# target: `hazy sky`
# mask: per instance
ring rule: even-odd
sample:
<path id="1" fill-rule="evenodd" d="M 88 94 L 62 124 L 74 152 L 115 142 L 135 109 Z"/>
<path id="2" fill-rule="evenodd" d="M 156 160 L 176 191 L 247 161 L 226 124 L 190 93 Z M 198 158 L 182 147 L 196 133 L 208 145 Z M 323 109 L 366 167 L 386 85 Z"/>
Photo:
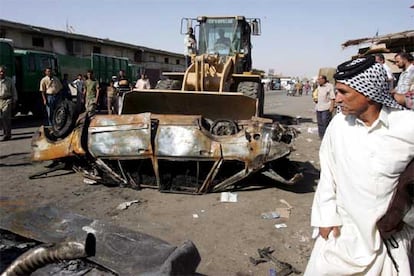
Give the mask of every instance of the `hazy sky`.
<path id="1" fill-rule="evenodd" d="M 183 38 L 180 34 L 180 22 L 183 17 L 196 17 L 200 15 L 243 15 L 247 17 L 260 17 L 262 24 L 262 35 L 253 38 L 253 67 L 267 72 L 270 69 L 287 76 L 312 77 L 316 75 L 320 67 L 334 67 L 357 53 L 358 48 L 354 46 L 343 50 L 341 44 L 350 39 L 374 36 L 376 32 L 380 35 L 414 29 L 414 9 L 409 8 L 414 4 L 414 0 L 205 0 L 58 0 L 0 0 L 0 18 L 12 21 L 59 30 L 66 30 L 66 21 L 73 27 L 76 33 L 98 37 L 179 53 L 183 53 Z"/>

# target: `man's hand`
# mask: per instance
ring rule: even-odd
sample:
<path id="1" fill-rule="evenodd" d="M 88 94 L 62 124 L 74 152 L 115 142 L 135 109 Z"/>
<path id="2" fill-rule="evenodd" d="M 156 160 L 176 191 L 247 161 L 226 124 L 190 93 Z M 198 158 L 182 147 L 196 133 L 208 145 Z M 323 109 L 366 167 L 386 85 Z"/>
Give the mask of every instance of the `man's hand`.
<path id="1" fill-rule="evenodd" d="M 319 233 L 323 239 L 327 240 L 329 235 L 332 230 L 335 238 L 339 237 L 340 233 L 340 230 L 338 226 L 335 226 L 331 227 L 319 227 Z"/>
<path id="2" fill-rule="evenodd" d="M 329 112 L 332 113 L 333 113 L 335 106 L 335 100 L 331 100 L 331 103 L 329 108 Z"/>
<path id="3" fill-rule="evenodd" d="M 397 102 L 401 105 L 405 105 L 405 94 L 399 94 L 396 93 L 392 94 L 392 95 Z"/>

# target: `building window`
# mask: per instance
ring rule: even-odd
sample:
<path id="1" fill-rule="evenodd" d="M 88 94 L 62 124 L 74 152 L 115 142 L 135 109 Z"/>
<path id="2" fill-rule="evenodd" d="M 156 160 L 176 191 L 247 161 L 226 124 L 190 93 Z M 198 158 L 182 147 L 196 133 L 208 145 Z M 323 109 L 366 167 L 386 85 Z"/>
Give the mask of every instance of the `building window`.
<path id="1" fill-rule="evenodd" d="M 6 30 L 2 28 L 0 30 L 0 38 L 6 38 Z"/>
<path id="2" fill-rule="evenodd" d="M 70 39 L 67 39 L 66 42 L 66 48 L 68 53 L 72 55 L 75 54 L 81 54 L 82 52 L 82 45 L 81 41 L 74 40 Z"/>
<path id="3" fill-rule="evenodd" d="M 44 45 L 44 39 L 40 37 L 33 37 L 32 40 L 32 46 L 38 47 L 42 47 L 43 49 Z"/>
<path id="4" fill-rule="evenodd" d="M 134 61 L 137 62 L 142 62 L 143 60 L 143 51 L 141 50 L 139 50 L 135 52 L 134 55 Z"/>
<path id="5" fill-rule="evenodd" d="M 93 49 L 93 53 L 95 53 L 100 54 L 101 52 L 101 47 L 97 46 L 94 46 Z"/>
<path id="6" fill-rule="evenodd" d="M 74 52 L 73 50 L 74 46 L 73 48 L 74 41 L 72 40 L 67 39 L 66 42 L 66 47 L 67 51 L 69 54 L 73 54 Z"/>
<path id="7" fill-rule="evenodd" d="M 176 59 L 176 65 L 180 65 L 180 60 L 178 59 Z"/>
<path id="8" fill-rule="evenodd" d="M 167 57 L 164 58 L 164 63 L 168 64 L 169 62 L 169 58 Z"/>
<path id="9" fill-rule="evenodd" d="M 156 57 L 153 55 L 152 54 L 149 58 L 150 61 L 152 62 L 156 62 Z"/>
<path id="10" fill-rule="evenodd" d="M 76 54 L 82 54 L 82 43 L 79 41 L 73 41 L 73 53 Z"/>

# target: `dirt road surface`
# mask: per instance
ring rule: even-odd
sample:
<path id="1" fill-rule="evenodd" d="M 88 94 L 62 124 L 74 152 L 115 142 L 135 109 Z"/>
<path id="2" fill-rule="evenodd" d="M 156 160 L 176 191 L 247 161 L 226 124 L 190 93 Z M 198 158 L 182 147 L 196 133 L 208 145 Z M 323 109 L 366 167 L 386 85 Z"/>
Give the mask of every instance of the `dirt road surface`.
<path id="1" fill-rule="evenodd" d="M 15 206 L 36 207 L 52 203 L 59 207 L 85 216 L 110 222 L 120 226 L 152 235 L 175 245 L 180 245 L 186 240 L 192 240 L 198 248 L 202 259 L 196 272 L 202 275 L 269 275 L 269 270 L 277 267 L 271 262 L 260 263 L 255 266 L 249 261 L 249 257 L 258 258 L 258 248 L 271 247 L 275 250 L 273 254 L 278 260 L 289 263 L 303 273 L 312 247 L 310 220 L 311 205 L 319 173 L 318 151 L 320 143 L 316 130 L 314 107 L 310 95 L 292 97 L 286 95 L 285 91 L 268 91 L 265 98 L 265 117 L 270 117 L 291 124 L 301 132 L 294 143 L 294 149 L 289 158 L 304 167 L 305 178 L 295 186 L 286 186 L 257 175 L 247 180 L 248 188 L 237 191 L 237 202 L 225 203 L 220 201 L 220 193 L 216 193 L 198 196 L 178 194 L 162 193 L 154 189 L 133 190 L 128 188 L 110 187 L 99 185 L 89 185 L 83 182 L 83 177 L 79 174 L 63 171 L 56 172 L 45 177 L 31 180 L 28 176 L 40 171 L 49 163 L 31 163 L 30 158 L 30 140 L 39 123 L 28 117 L 21 117 L 14 120 L 13 140 L 0 143 L 0 199 L 14 202 Z M 263 219 L 260 214 L 288 206 L 280 200 L 288 202 L 292 207 L 289 218 L 273 219 Z M 118 210 L 117 206 L 125 201 L 139 200 L 124 210 Z M 276 228 L 275 225 L 284 223 L 286 227 Z"/>

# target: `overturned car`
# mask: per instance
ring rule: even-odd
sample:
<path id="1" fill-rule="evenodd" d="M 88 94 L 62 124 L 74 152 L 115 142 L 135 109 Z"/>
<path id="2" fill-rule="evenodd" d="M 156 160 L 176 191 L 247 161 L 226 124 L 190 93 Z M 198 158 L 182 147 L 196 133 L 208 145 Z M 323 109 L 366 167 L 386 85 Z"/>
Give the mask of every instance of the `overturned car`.
<path id="1" fill-rule="evenodd" d="M 158 91 L 128 91 L 123 97 L 123 108 L 119 115 L 91 115 L 84 113 L 77 115 L 73 102 L 61 101 L 55 111 L 55 125 L 51 128 L 41 126 L 34 135 L 32 141 L 32 161 L 53 160 L 68 164 L 75 170 L 84 174 L 85 180 L 94 183 L 135 187 L 154 187 L 164 192 L 178 192 L 199 194 L 233 189 L 240 181 L 253 173 L 260 172 L 269 177 L 286 184 L 293 184 L 302 177 L 300 173 L 293 174 L 287 178 L 277 173 L 281 160 L 288 162 L 286 158 L 291 151 L 291 144 L 296 135 L 296 130 L 268 119 L 254 116 L 257 109 L 255 100 L 238 93 L 222 93 L 218 96 L 214 93 L 203 92 L 197 94 L 197 101 L 193 101 L 194 94 L 175 91 L 162 91 L 163 100 L 156 99 Z M 224 100 L 227 96 L 232 102 L 231 108 Z M 191 111 L 186 111 L 185 106 L 191 106 Z"/>

